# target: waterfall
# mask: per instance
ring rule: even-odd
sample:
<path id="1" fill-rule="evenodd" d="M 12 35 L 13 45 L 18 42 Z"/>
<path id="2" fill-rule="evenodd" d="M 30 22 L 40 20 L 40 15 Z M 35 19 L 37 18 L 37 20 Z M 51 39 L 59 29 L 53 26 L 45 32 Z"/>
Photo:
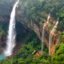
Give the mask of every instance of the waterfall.
<path id="1" fill-rule="evenodd" d="M 48 21 L 44 23 L 42 31 L 42 42 L 41 47 L 41 51 L 43 51 L 43 45 L 44 47 L 43 41 L 44 43 L 44 35 L 45 37 L 44 33 L 45 35 L 45 30 L 48 25 L 50 17 L 50 15 L 49 13 L 47 20 Z"/>
<path id="2" fill-rule="evenodd" d="M 43 53 L 43 47 L 44 43 L 43 45 L 44 41 L 44 28 L 43 26 L 42 33 L 42 39 L 41 50 Z"/>
<path id="3" fill-rule="evenodd" d="M 52 37 L 54 36 L 56 29 L 58 25 L 58 20 L 55 25 L 50 32 L 49 39 L 49 56 L 50 54 L 50 48 L 52 41 Z"/>
<path id="4" fill-rule="evenodd" d="M 49 56 L 50 54 L 50 48 L 52 41 L 52 37 L 50 33 L 49 38 Z"/>
<path id="5" fill-rule="evenodd" d="M 10 20 L 8 33 L 6 45 L 6 48 L 4 50 L 4 54 L 5 56 L 9 56 L 12 55 L 13 49 L 14 48 L 16 44 L 15 43 L 16 32 L 15 31 L 15 21 L 16 9 L 17 5 L 18 7 L 19 0 L 17 0 L 13 7 L 10 17 Z"/>

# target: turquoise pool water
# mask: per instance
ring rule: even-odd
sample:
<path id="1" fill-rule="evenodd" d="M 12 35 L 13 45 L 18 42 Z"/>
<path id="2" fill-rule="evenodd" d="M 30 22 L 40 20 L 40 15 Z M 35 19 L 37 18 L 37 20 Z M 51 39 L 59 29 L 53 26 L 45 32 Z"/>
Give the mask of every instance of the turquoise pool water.
<path id="1" fill-rule="evenodd" d="M 0 54 L 0 61 L 5 59 L 6 57 L 2 54 Z"/>

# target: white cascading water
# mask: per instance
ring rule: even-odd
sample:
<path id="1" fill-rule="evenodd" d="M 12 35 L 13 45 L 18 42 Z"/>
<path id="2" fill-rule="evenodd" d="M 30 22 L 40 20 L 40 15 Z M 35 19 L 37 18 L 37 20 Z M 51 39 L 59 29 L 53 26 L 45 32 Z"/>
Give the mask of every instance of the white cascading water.
<path id="1" fill-rule="evenodd" d="M 15 43 L 15 39 L 16 35 L 15 30 L 15 21 L 16 9 L 17 5 L 18 7 L 19 0 L 17 0 L 13 7 L 10 17 L 10 20 L 8 33 L 6 45 L 6 48 L 4 50 L 4 54 L 5 56 L 9 56 L 12 55 L 13 49 L 14 48 L 16 44 Z"/>
<path id="2" fill-rule="evenodd" d="M 41 51 L 43 51 L 43 47 L 44 43 L 43 45 L 44 39 L 44 32 L 45 34 L 44 28 L 45 30 L 49 22 L 50 16 L 50 15 L 49 13 L 47 20 L 48 21 L 44 23 L 42 31 L 42 42 L 41 47 Z"/>
<path id="3" fill-rule="evenodd" d="M 50 54 L 50 46 L 52 42 L 52 36 L 55 32 L 59 22 L 57 21 L 55 25 L 51 31 L 49 37 L 49 56 Z"/>

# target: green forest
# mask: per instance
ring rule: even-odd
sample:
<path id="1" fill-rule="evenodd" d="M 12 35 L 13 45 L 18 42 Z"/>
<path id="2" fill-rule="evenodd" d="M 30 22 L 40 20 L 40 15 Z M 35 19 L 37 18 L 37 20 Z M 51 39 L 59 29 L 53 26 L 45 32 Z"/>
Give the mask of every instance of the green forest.
<path id="1" fill-rule="evenodd" d="M 16 18 L 15 16 L 16 22 L 15 20 L 16 24 L 15 26 L 16 34 L 16 45 L 13 51 L 13 54 L 9 57 L 6 58 L 2 60 L 0 60 L 0 64 L 64 64 L 64 0 L 20 0 L 20 1 L 16 10 Z M 0 0 L 0 54 L 1 54 L 3 50 L 6 46 L 7 34 L 8 34 L 7 30 L 8 31 L 9 24 L 10 14 L 13 6 L 16 1 L 17 0 L 5 0 L 7 1 L 3 0 Z"/>

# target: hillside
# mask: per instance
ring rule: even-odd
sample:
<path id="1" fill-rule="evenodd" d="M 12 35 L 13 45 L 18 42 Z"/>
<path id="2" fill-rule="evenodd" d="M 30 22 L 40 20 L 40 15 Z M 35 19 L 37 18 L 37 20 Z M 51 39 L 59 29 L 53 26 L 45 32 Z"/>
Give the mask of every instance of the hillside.
<path id="1" fill-rule="evenodd" d="M 64 64 L 64 57 L 63 59 L 64 55 L 64 0 L 20 0 L 20 1 L 17 7 L 16 8 L 16 14 L 14 18 L 15 18 L 16 25 L 15 26 L 16 36 L 15 40 L 16 45 L 13 50 L 13 54 L 9 57 L 5 57 L 7 58 L 2 60 L 0 60 L 0 64 L 12 64 L 10 63 L 15 64 Z M 3 51 L 4 48 L 5 50 L 6 45 L 8 32 L 9 28 L 10 19 L 10 15 L 12 11 L 12 9 L 16 0 L 0 0 L 0 56 Z M 13 15 L 12 16 L 13 18 Z M 1 59 L 1 56 L 0 58 Z"/>

